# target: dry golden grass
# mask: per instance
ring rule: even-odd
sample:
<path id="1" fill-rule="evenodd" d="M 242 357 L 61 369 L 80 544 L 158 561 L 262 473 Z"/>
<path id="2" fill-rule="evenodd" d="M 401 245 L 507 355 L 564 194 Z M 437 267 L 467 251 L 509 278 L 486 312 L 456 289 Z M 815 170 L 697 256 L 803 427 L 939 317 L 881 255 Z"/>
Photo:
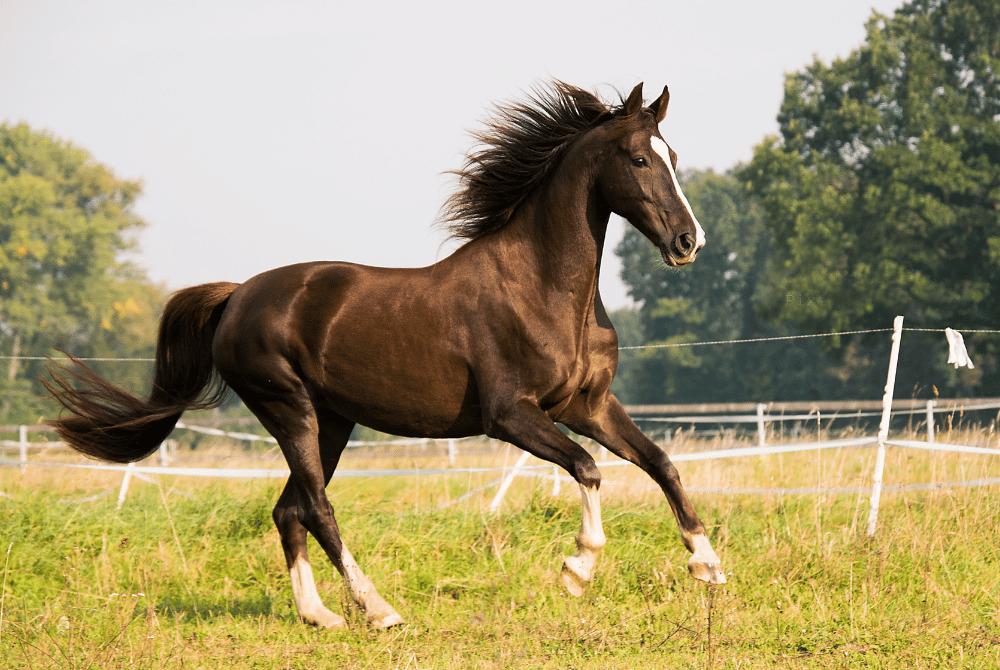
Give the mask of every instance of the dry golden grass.
<path id="1" fill-rule="evenodd" d="M 115 510 L 121 473 L 31 467 L 0 469 L 0 559 L 3 569 L 0 633 L 0 668 L 312 668 L 662 668 L 999 667 L 1000 661 L 1000 504 L 996 486 L 884 493 L 877 537 L 865 537 L 869 493 L 789 495 L 691 494 L 731 577 L 727 586 L 713 589 L 691 581 L 669 507 L 644 475 L 632 466 L 603 468 L 607 547 L 588 595 L 576 601 L 563 592 L 556 577 L 562 556 L 571 553 L 580 519 L 577 487 L 565 482 L 553 497 L 551 479 L 518 478 L 498 515 L 486 513 L 495 488 L 455 501 L 496 479 L 495 473 L 334 480 L 329 488 L 347 544 L 383 593 L 411 623 L 399 629 L 369 632 L 332 569 L 312 546 L 322 594 L 352 625 L 347 631 L 317 631 L 297 622 L 270 509 L 283 480 L 215 480 L 168 476 L 133 483 L 125 506 Z M 869 486 L 874 450 L 854 448 L 678 464 L 688 488 L 841 488 Z M 953 482 L 1000 476 L 998 458 L 891 448 L 886 460 L 885 484 Z M 278 452 L 247 454 L 221 444 L 185 455 L 180 465 L 282 467 Z M 345 456 L 341 468 L 446 468 L 447 456 L 369 452 Z M 749 442 L 732 436 L 707 440 L 684 433 L 668 446 L 673 453 L 742 446 Z M 987 429 L 940 431 L 937 441 L 997 447 L 997 438 Z M 518 453 L 460 455 L 458 466 L 512 465 Z"/>

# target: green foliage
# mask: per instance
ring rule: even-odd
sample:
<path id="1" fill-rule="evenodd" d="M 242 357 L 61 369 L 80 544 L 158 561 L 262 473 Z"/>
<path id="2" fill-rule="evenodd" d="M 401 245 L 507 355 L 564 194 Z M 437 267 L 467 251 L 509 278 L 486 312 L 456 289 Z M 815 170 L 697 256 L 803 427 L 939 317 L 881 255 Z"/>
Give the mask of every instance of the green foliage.
<path id="1" fill-rule="evenodd" d="M 108 168 L 95 162 L 87 152 L 23 125 L 0 125 L 0 352 L 13 357 L 51 355 L 57 346 L 79 356 L 149 356 L 155 333 L 155 319 L 164 301 L 163 290 L 151 286 L 141 271 L 120 259 L 122 254 L 134 248 L 131 235 L 144 225 L 132 208 L 141 190 L 138 182 L 118 179 Z M 33 381 L 43 371 L 40 363 L 11 358 L 0 375 L 0 422 L 35 422 L 46 411 L 37 398 L 40 391 Z M 127 383 L 130 377 L 146 377 L 145 367 L 113 375 Z"/>
<path id="2" fill-rule="evenodd" d="M 644 344 L 645 340 L 641 319 L 641 314 L 639 308 L 624 308 L 608 314 L 617 333 L 619 346 L 619 355 L 618 368 L 612 383 L 612 391 L 620 399 L 630 398 L 630 390 L 636 381 L 634 376 L 638 373 L 640 365 L 638 361 L 640 354 L 640 350 L 629 349 L 629 347 L 638 347 Z"/>
<path id="3" fill-rule="evenodd" d="M 1000 329 L 1000 50 L 1000 0 L 913 1 L 890 17 L 874 15 L 867 25 L 867 41 L 850 56 L 827 65 L 818 61 L 789 77 L 779 117 L 780 133 L 757 146 L 753 160 L 730 175 L 687 173 L 684 188 L 709 236 L 695 265 L 665 273 L 643 238 L 630 230 L 618 250 L 623 259 L 623 277 L 640 307 L 640 319 L 647 343 L 665 344 L 888 328 L 899 313 L 910 328 Z M 626 402 L 734 401 L 881 396 L 890 340 L 883 332 L 863 336 L 741 345 L 647 349 L 623 359 L 621 392 Z M 1000 337 L 967 335 L 977 369 L 957 371 L 948 365 L 945 338 L 939 333 L 905 333 L 896 385 L 905 394 L 1000 395 Z"/>
<path id="4" fill-rule="evenodd" d="M 737 173 L 762 205 L 775 243 L 774 276 L 762 292 L 763 311 L 772 319 L 792 322 L 809 333 L 885 327 L 900 313 L 909 327 L 983 329 L 1000 328 L 1000 104 L 1000 3 L 996 0 L 913 0 L 890 17 L 876 15 L 867 23 L 867 41 L 849 56 L 827 65 L 818 61 L 787 78 L 784 99 L 779 116 L 780 136 L 770 137 L 757 147 L 752 162 Z M 970 340 L 981 370 L 959 377 L 944 370 L 944 337 L 913 342 L 899 385 L 904 387 L 935 384 L 951 391 L 1000 393 L 996 356 L 1000 350 L 995 337 Z M 839 357 L 855 356 L 868 342 L 833 342 Z"/>
<path id="5" fill-rule="evenodd" d="M 632 319 L 638 319 L 641 337 L 632 336 L 642 344 L 663 345 L 756 338 L 787 334 L 789 329 L 760 320 L 757 311 L 758 296 L 768 285 L 770 275 L 771 237 L 756 202 L 747 195 L 744 186 L 731 174 L 689 171 L 682 174 L 683 188 L 699 220 L 707 228 L 708 242 L 694 264 L 674 271 L 666 270 L 656 251 L 640 233 L 630 227 L 616 251 L 622 260 L 622 279 L 629 287 L 631 298 L 641 305 Z M 621 357 L 618 376 L 624 381 L 615 389 L 625 403 L 724 402 L 838 397 L 841 391 L 838 381 L 816 364 L 820 359 L 814 341 L 786 341 L 777 343 L 695 346 L 665 346 L 631 351 Z M 612 314 L 617 329 L 622 325 L 624 313 Z"/>

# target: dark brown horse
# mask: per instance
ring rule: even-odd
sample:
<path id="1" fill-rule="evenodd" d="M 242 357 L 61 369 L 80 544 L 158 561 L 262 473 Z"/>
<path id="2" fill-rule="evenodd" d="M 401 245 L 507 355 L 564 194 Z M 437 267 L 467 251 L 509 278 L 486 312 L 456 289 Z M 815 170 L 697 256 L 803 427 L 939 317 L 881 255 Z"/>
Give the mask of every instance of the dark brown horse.
<path id="1" fill-rule="evenodd" d="M 120 390 L 81 365 L 54 375 L 50 388 L 71 413 L 53 423 L 64 440 L 86 455 L 117 462 L 133 462 L 153 452 L 187 408 L 216 406 L 228 384 L 279 442 L 292 474 L 273 512 L 288 566 L 296 607 L 302 619 L 322 627 L 344 626 L 344 619 L 326 608 L 318 597 L 306 551 L 306 533 L 312 533 L 334 564 L 373 627 L 402 623 L 402 618 L 378 593 L 344 546 L 325 490 L 356 422 L 395 435 L 440 438 L 485 434 L 511 443 L 568 471 L 580 485 L 584 505 L 577 554 L 565 559 L 561 580 L 573 595 L 582 595 L 605 542 L 599 502 L 600 473 L 591 455 L 557 428 L 556 421 L 639 466 L 661 486 L 678 521 L 693 577 L 712 583 L 726 582 L 719 560 L 668 456 L 636 427 L 609 389 L 617 364 L 617 338 L 597 290 L 602 251 L 611 212 L 623 216 L 657 247 L 668 266 L 692 263 L 705 237 L 677 183 L 674 154 L 657 131 L 668 107 L 668 91 L 644 108 L 640 83 L 620 106 L 609 107 L 592 94 L 557 82 L 525 103 L 504 107 L 478 138 L 484 146 L 470 156 L 444 212 L 455 235 L 468 241 L 449 257 L 429 267 L 414 269 L 373 268 L 338 262 L 307 263 L 270 270 L 242 284 L 214 283 L 181 290 L 168 301 L 160 326 L 153 390 L 145 401 Z"/>

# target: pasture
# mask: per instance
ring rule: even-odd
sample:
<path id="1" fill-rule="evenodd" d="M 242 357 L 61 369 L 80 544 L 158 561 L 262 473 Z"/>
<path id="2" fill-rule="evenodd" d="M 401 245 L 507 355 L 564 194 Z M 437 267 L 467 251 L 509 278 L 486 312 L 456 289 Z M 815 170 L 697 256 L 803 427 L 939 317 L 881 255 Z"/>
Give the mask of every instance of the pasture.
<path id="1" fill-rule="evenodd" d="M 343 535 L 363 568 L 408 624 L 382 631 L 369 630 L 332 566 L 309 539 L 321 596 L 351 624 L 346 631 L 317 630 L 298 621 L 271 511 L 282 480 L 218 480 L 162 476 L 153 484 L 135 481 L 123 508 L 115 510 L 120 474 L 32 467 L 0 469 L 0 668 L 449 668 L 910 668 L 1000 666 L 1000 497 L 996 486 L 883 493 L 878 533 L 871 541 L 864 534 L 869 494 L 747 495 L 696 492 L 700 488 L 852 487 L 868 484 L 875 450 L 865 448 L 678 464 L 730 580 L 718 588 L 690 580 L 674 517 L 658 489 L 636 468 L 605 468 L 603 489 L 606 547 L 593 582 L 583 599 L 568 597 L 558 581 L 558 570 L 580 527 L 578 487 L 567 484 L 553 497 L 551 480 L 518 478 L 497 515 L 486 512 L 494 490 L 453 502 L 493 478 L 488 474 L 334 480 L 328 489 Z M 891 448 L 886 460 L 886 485 L 997 477 L 997 458 Z M 341 468 L 414 467 L 413 457 L 348 453 Z M 216 464 L 277 468 L 259 457 L 249 464 L 242 451 L 223 446 L 191 453 Z M 972 428 L 940 434 L 938 441 L 996 447 L 993 431 Z M 672 441 L 670 452 L 746 446 L 734 436 L 707 441 L 688 437 Z M 498 465 L 517 456 L 503 453 L 461 455 L 458 465 Z M 421 468 L 448 467 L 444 455 L 421 461 Z"/>

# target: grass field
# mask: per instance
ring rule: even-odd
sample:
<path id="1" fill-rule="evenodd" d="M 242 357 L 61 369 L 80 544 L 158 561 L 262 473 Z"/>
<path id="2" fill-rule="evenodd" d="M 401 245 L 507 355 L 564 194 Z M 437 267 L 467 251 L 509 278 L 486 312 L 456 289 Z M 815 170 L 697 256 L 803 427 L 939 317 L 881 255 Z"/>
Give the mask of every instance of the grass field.
<path id="1" fill-rule="evenodd" d="M 134 482 L 124 507 L 116 511 L 119 474 L 33 468 L 0 470 L 0 562 L 3 584 L 0 602 L 0 667 L 5 668 L 495 668 L 867 668 L 1000 667 L 1000 491 L 994 486 L 883 494 L 879 530 L 873 541 L 865 538 L 868 494 L 812 495 L 691 495 L 730 574 L 729 584 L 717 588 L 694 582 L 686 575 L 686 554 L 663 496 L 634 468 L 605 468 L 604 515 L 608 543 L 594 581 L 583 599 L 566 596 L 557 579 L 563 556 L 573 552 L 580 516 L 577 488 L 567 485 L 554 497 L 550 481 L 519 479 L 498 514 L 486 513 L 493 490 L 441 507 L 490 480 L 489 475 L 334 480 L 329 489 L 346 543 L 387 600 L 408 620 L 408 625 L 383 631 L 368 630 L 329 562 L 311 545 L 320 590 L 330 608 L 347 616 L 349 630 L 316 630 L 299 623 L 270 510 L 283 482 L 160 477 L 156 484 Z M 839 487 L 869 484 L 873 450 L 846 450 L 679 464 L 684 483 L 693 487 Z M 940 482 L 1000 476 L 997 458 L 890 449 L 885 483 Z M 967 430 L 938 440 L 997 447 L 987 430 Z M 343 462 L 341 467 L 413 467 L 413 458 Z M 733 438 L 712 443 L 675 441 L 671 451 L 738 446 Z M 439 467 L 447 460 L 424 459 L 421 467 Z"/>

